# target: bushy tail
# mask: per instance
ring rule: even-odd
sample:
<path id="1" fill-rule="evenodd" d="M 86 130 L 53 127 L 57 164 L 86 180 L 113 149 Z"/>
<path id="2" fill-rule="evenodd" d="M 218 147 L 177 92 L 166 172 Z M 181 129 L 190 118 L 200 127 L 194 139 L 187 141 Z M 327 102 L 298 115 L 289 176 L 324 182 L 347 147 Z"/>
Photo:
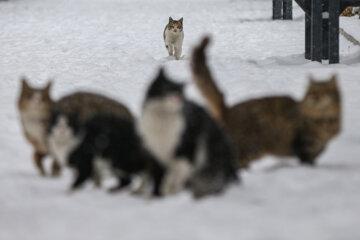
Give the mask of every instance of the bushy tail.
<path id="1" fill-rule="evenodd" d="M 195 83 L 208 104 L 211 112 L 214 117 L 221 122 L 224 122 L 224 114 L 226 110 L 226 106 L 224 102 L 224 97 L 222 93 L 217 86 L 206 63 L 205 50 L 210 41 L 210 37 L 204 37 L 200 45 L 196 46 L 193 51 L 192 58 L 191 67 Z"/>

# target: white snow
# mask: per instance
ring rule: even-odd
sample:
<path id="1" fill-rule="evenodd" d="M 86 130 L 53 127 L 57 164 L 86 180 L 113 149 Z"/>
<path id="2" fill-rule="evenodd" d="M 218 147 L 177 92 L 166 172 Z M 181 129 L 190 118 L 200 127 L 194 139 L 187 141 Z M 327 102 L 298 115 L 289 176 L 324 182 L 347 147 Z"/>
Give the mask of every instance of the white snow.
<path id="1" fill-rule="evenodd" d="M 294 21 L 271 21 L 272 0 L 183 0 L 170 1 L 124 0 L 10 0 L 0 3 L 0 175 L 0 240 L 127 239 L 181 240 L 186 239 L 303 240 L 353 240 L 360 239 L 360 78 L 360 49 L 341 37 L 341 65 L 325 65 L 304 60 L 304 18 L 301 9 L 294 3 Z M 295 159 L 278 160 L 272 157 L 266 157 L 248 171 L 242 173 L 243 181 L 241 185 L 230 188 L 225 195 L 194 201 L 186 191 L 169 199 L 151 200 L 133 196 L 127 192 L 111 195 L 102 190 L 94 189 L 91 185 L 72 195 L 66 193 L 72 177 L 67 171 L 60 179 L 40 178 L 31 161 L 32 149 L 22 135 L 16 104 L 20 84 L 19 77 L 26 74 L 34 85 L 44 85 L 49 77 L 55 81 L 51 94 L 57 99 L 67 93 L 82 89 L 100 92 L 124 102 L 138 115 L 140 110 L 144 91 L 159 67 L 164 64 L 168 74 L 179 81 L 188 82 L 188 97 L 201 102 L 201 97 L 192 83 L 189 68 L 189 58 L 192 48 L 206 32 L 213 36 L 213 42 L 209 50 L 210 65 L 230 104 L 256 96 L 287 94 L 299 99 L 303 96 L 309 73 L 323 79 L 334 73 L 338 74 L 342 91 L 344 113 L 342 134 L 329 145 L 325 153 L 320 156 L 318 168 L 299 167 Z M 168 60 L 161 34 L 170 16 L 176 19 L 184 17 L 185 38 L 183 48 L 184 59 L 180 61 Z M 360 25 L 357 18 L 351 18 L 351 31 L 359 32 Z"/>

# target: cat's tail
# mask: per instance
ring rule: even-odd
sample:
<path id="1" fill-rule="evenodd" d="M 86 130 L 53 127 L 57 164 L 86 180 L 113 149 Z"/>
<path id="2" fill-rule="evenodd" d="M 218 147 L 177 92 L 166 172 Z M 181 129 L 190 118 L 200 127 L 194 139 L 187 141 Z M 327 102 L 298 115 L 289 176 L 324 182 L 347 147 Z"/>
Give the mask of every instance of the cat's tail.
<path id="1" fill-rule="evenodd" d="M 217 86 L 207 65 L 206 60 L 205 51 L 210 41 L 210 37 L 204 37 L 200 45 L 196 46 L 193 51 L 191 62 L 191 67 L 194 81 L 203 96 L 207 102 L 210 108 L 211 113 L 215 118 L 221 122 L 224 122 L 224 118 L 226 107 L 223 94 Z"/>

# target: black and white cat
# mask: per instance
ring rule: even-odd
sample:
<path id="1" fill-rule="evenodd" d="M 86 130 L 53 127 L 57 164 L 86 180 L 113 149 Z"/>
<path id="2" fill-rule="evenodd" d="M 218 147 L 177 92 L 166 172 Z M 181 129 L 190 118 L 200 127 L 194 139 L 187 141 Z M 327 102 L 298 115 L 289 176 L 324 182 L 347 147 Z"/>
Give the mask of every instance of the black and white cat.
<path id="1" fill-rule="evenodd" d="M 119 184 L 110 190 L 117 190 L 129 185 L 134 174 L 141 174 L 145 171 L 148 155 L 142 146 L 141 141 L 137 134 L 132 120 L 112 114 L 96 114 L 81 126 L 75 115 L 53 113 L 49 130 L 50 134 L 55 140 L 63 142 L 64 148 L 63 153 L 58 152 L 57 156 L 62 156 L 63 163 L 75 169 L 76 176 L 72 185 L 73 190 L 79 188 L 87 179 L 93 179 L 97 185 L 103 172 L 108 171 L 119 180 Z M 57 148 L 60 152 L 59 146 L 63 144 L 57 143 Z"/>
<path id="2" fill-rule="evenodd" d="M 200 197 L 219 192 L 225 188 L 229 183 L 237 180 L 236 165 L 236 159 L 233 147 L 227 135 L 223 132 L 221 128 L 209 114 L 201 107 L 185 99 L 182 85 L 171 81 L 164 75 L 163 70 L 160 70 L 159 74 L 150 86 L 145 99 L 141 116 L 138 123 L 139 132 L 143 140 L 144 144 L 155 157 L 160 165 L 166 169 L 165 177 L 158 182 L 161 194 L 166 196 L 174 194 L 182 190 L 185 186 L 189 187 L 195 197 Z"/>

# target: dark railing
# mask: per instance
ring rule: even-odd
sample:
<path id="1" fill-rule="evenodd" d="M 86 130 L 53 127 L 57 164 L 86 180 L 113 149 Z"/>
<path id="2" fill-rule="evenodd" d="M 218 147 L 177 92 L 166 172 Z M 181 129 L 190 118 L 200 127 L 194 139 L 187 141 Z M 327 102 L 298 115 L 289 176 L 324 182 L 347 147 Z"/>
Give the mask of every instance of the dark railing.
<path id="1" fill-rule="evenodd" d="M 360 0 L 295 0 L 305 13 L 305 58 L 315 61 L 329 60 L 329 63 L 339 63 L 339 16 L 343 10 L 350 6 L 360 6 Z M 292 0 L 273 0 L 273 19 L 292 19 Z"/>

